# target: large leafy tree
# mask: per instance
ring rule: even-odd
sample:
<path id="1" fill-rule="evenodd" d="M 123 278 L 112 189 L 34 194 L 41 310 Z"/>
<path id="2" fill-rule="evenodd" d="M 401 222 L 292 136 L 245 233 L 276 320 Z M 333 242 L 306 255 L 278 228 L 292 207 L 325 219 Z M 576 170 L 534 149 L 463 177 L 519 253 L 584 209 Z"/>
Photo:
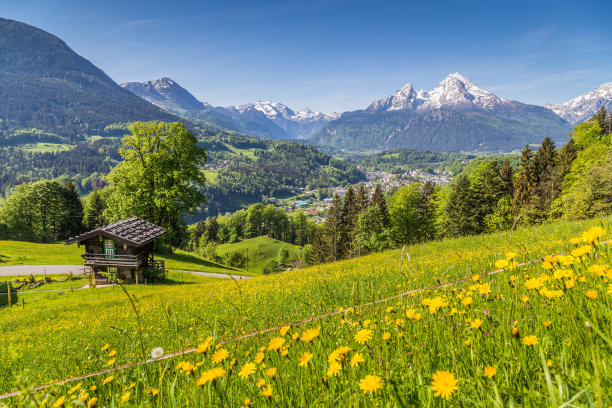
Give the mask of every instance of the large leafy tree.
<path id="1" fill-rule="evenodd" d="M 108 219 L 112 221 L 133 216 L 137 216 L 167 228 L 178 234 L 181 225 L 183 213 L 194 214 L 198 206 L 206 201 L 201 189 L 205 182 L 205 176 L 201 169 L 206 160 L 206 151 L 198 146 L 197 138 L 180 123 L 154 122 L 134 122 L 129 127 L 131 134 L 124 136 L 119 152 L 124 160 L 115 167 L 108 177 L 114 188 L 113 192 L 109 198 L 106 213 Z"/>
<path id="2" fill-rule="evenodd" d="M 33 183 L 25 183 L 16 187 L 15 191 L 9 196 L 0 209 L 0 222 L 7 226 L 9 238 L 32 241 L 45 241 L 67 239 L 71 234 L 71 215 L 75 213 L 77 222 L 80 222 L 80 216 L 75 212 L 73 199 L 78 199 L 78 195 L 73 195 L 63 186 L 56 181 L 48 180 L 43 180 Z"/>

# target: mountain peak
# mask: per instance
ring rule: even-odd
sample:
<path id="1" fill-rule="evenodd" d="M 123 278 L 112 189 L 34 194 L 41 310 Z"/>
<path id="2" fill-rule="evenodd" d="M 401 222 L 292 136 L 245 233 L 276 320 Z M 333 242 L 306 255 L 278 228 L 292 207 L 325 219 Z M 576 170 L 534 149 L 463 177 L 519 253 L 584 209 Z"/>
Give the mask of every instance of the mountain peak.
<path id="1" fill-rule="evenodd" d="M 592 91 L 574 98 L 561 104 L 546 104 L 545 107 L 553 111 L 561 117 L 569 122 L 573 125 L 588 119 L 592 117 L 602 106 L 608 110 L 612 110 L 612 82 L 608 82 L 600 85 Z"/>
<path id="2" fill-rule="evenodd" d="M 445 78 L 430 92 L 423 90 L 415 92 L 412 84 L 408 83 L 393 95 L 373 102 L 366 110 L 371 111 L 387 111 L 407 109 L 421 111 L 425 111 L 448 108 L 464 110 L 492 110 L 508 101 L 499 98 L 492 93 L 476 85 L 466 77 L 457 72 L 450 74 Z"/>
<path id="3" fill-rule="evenodd" d="M 147 81 L 142 83 L 136 82 L 123 83 L 119 85 L 142 98 L 162 108 L 173 112 L 190 111 L 200 111 L 211 106 L 209 104 L 200 102 L 190 93 L 169 77 L 164 77 L 159 79 Z"/>

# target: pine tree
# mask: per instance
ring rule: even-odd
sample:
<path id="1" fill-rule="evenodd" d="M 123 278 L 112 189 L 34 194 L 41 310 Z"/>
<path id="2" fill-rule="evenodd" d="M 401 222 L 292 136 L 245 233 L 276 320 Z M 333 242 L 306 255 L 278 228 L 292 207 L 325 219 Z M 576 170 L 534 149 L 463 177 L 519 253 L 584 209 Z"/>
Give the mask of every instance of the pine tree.
<path id="1" fill-rule="evenodd" d="M 521 163 L 518 176 L 515 178 L 514 189 L 514 195 L 512 201 L 513 214 L 516 216 L 522 210 L 529 199 L 529 195 L 535 186 L 535 180 L 536 180 L 533 161 L 533 151 L 527 144 L 526 147 L 521 151 L 520 162 Z"/>
<path id="2" fill-rule="evenodd" d="M 558 167 L 559 167 L 558 176 L 562 181 L 565 176 L 570 170 L 573 162 L 577 156 L 577 147 L 574 140 L 570 139 L 560 150 L 559 154 Z"/>
<path id="3" fill-rule="evenodd" d="M 557 165 L 558 157 L 553 140 L 547 136 L 542 142 L 540 147 L 534 156 L 533 163 L 536 181 L 536 183 L 525 206 L 526 214 L 528 218 L 531 222 L 540 222 L 548 218 L 553 201 L 557 198 L 561 191 L 558 174 L 559 170 Z"/>
<path id="4" fill-rule="evenodd" d="M 357 219 L 359 215 L 358 209 L 358 205 L 355 192 L 351 185 L 346 191 L 342 213 L 340 244 L 343 252 L 342 257 L 352 257 L 354 254 L 354 241 Z"/>
<path id="5" fill-rule="evenodd" d="M 377 205 L 379 206 L 383 225 L 386 229 L 389 225 L 389 213 L 387 203 L 382 190 L 380 183 L 377 183 L 374 192 L 372 196 L 371 204 L 372 206 Z"/>
<path id="6" fill-rule="evenodd" d="M 448 204 L 445 209 L 447 221 L 445 228 L 445 235 L 450 236 L 458 236 L 474 234 L 476 232 L 475 211 L 475 207 L 473 202 L 473 198 L 468 177 L 464 175 L 457 176 L 456 182 L 451 191 Z"/>
<path id="7" fill-rule="evenodd" d="M 432 182 L 428 181 L 422 186 L 421 193 L 422 199 L 419 210 L 421 222 L 420 231 L 419 235 L 421 239 L 427 241 L 433 239 L 435 235 L 435 218 L 434 195 L 436 192 L 436 186 Z"/>
<path id="8" fill-rule="evenodd" d="M 500 181 L 500 192 L 502 196 L 513 197 L 513 182 L 514 170 L 510 163 L 510 159 L 506 159 L 503 164 L 499 171 Z"/>
<path id="9" fill-rule="evenodd" d="M 217 242 L 218 238 L 219 225 L 217 221 L 216 217 L 211 217 L 207 220 L 206 225 L 206 232 L 207 242 Z"/>
<path id="10" fill-rule="evenodd" d="M 325 238 L 325 236 L 323 228 L 317 228 L 307 262 L 312 265 L 320 264 L 328 261 L 330 252 L 328 242 Z"/>
<path id="11" fill-rule="evenodd" d="M 325 225 L 325 239 L 327 240 L 330 253 L 330 260 L 335 261 L 341 258 L 343 248 L 341 247 L 342 243 L 340 240 L 342 229 L 341 230 L 342 222 L 342 201 L 339 195 L 335 193 L 331 203 Z"/>
<path id="12" fill-rule="evenodd" d="M 546 137 L 542 142 L 540 147 L 533 157 L 533 166 L 535 181 L 534 179 L 535 185 L 543 179 L 543 175 L 551 173 L 551 169 L 556 165 L 557 159 L 557 154 L 554 142 L 550 137 Z"/>
<path id="13" fill-rule="evenodd" d="M 87 230 L 92 230 L 99 227 L 106 225 L 106 220 L 104 216 L 104 212 L 106 208 L 106 204 L 100 195 L 98 190 L 94 190 L 89 197 L 86 204 L 84 211 L 84 220 L 83 222 Z"/>
<path id="14" fill-rule="evenodd" d="M 78 192 L 75 186 L 70 180 L 63 184 L 66 191 L 66 207 L 68 215 L 66 228 L 70 237 L 81 234 L 83 231 L 83 205 Z"/>
<path id="15" fill-rule="evenodd" d="M 591 119 L 599 123 L 601 129 L 605 131 L 608 127 L 606 122 L 607 112 L 604 106 L 601 106 L 600 109 Z"/>
<path id="16" fill-rule="evenodd" d="M 365 183 L 360 183 L 357 190 L 356 197 L 357 209 L 358 213 L 360 213 L 364 211 L 368 208 L 369 204 L 369 200 L 368 193 L 364 184 Z"/>

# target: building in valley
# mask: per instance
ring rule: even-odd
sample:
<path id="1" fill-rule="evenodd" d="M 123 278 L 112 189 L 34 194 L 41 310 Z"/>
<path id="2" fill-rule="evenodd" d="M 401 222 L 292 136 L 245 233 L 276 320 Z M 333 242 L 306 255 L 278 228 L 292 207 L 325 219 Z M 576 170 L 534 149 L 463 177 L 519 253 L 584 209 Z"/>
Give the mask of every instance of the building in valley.
<path id="1" fill-rule="evenodd" d="M 137 217 L 131 217 L 93 230 L 69 239 L 66 244 L 75 244 L 85 247 L 85 253 L 81 255 L 84 259 L 85 266 L 90 268 L 95 277 L 96 283 L 112 282 L 118 279 L 125 282 L 134 283 L 144 283 L 144 272 L 146 268 L 153 267 L 165 271 L 164 261 L 156 261 L 153 254 L 154 240 L 168 233 L 165 229 Z"/>

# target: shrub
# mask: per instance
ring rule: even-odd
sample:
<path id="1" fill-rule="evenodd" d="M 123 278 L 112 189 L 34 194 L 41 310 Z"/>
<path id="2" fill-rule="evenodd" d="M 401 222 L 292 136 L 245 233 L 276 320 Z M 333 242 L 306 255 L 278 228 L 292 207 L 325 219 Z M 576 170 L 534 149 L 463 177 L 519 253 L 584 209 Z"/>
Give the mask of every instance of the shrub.
<path id="1" fill-rule="evenodd" d="M 263 268 L 262 272 L 264 275 L 268 275 L 272 273 L 276 273 L 279 272 L 279 266 L 280 266 L 278 262 L 274 260 L 270 260 L 268 261 L 267 261 Z"/>

